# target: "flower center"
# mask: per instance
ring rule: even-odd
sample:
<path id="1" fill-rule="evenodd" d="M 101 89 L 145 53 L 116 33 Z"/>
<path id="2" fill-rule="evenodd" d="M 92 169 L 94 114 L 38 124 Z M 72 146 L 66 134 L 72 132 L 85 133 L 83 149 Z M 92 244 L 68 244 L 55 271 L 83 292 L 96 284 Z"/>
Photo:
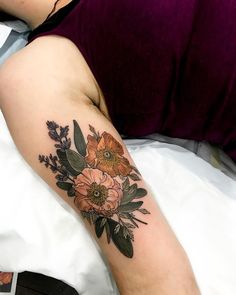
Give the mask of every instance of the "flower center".
<path id="1" fill-rule="evenodd" d="M 104 185 L 100 185 L 94 182 L 93 182 L 90 187 L 87 191 L 87 195 L 92 202 L 97 205 L 100 206 L 104 204 L 107 198 L 108 194 L 108 190 Z"/>
<path id="2" fill-rule="evenodd" d="M 102 150 L 97 152 L 97 157 L 99 161 L 99 162 L 103 162 L 105 164 L 110 165 L 108 166 L 112 165 L 117 164 L 119 160 L 117 153 L 116 153 L 111 150 L 106 148 L 107 149 Z"/>
<path id="3" fill-rule="evenodd" d="M 103 154 L 104 157 L 109 160 L 110 158 L 111 160 L 112 155 L 109 151 L 105 151 Z"/>

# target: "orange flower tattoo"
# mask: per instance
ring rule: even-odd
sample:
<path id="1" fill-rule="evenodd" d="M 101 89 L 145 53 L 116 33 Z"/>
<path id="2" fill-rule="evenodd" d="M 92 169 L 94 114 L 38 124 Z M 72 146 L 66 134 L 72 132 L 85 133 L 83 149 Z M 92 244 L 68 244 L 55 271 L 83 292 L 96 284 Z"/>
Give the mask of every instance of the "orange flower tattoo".
<path id="1" fill-rule="evenodd" d="M 111 135 L 106 132 L 103 132 L 100 138 L 95 138 L 94 136 L 88 135 L 87 140 L 88 140 L 86 161 L 91 167 L 99 169 L 104 172 L 108 173 L 110 176 L 114 177 L 118 175 L 127 176 L 133 170 L 128 160 L 123 156 L 124 152 L 122 147 L 120 143 L 114 139 Z"/>

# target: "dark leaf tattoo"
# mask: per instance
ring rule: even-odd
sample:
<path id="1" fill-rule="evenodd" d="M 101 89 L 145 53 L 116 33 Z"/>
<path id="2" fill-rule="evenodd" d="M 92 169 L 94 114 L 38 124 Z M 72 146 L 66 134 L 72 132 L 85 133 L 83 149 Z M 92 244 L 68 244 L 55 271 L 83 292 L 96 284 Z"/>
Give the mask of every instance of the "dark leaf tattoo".
<path id="1" fill-rule="evenodd" d="M 132 241 L 131 243 L 132 238 L 131 234 L 127 228 L 120 224 L 116 221 L 112 219 L 108 219 L 108 223 L 111 231 L 111 236 L 112 240 L 121 253 L 123 253 L 126 257 L 131 258 L 133 257 L 133 248 Z M 119 226 L 119 230 L 116 230 L 117 226 Z"/>
<path id="2" fill-rule="evenodd" d="M 101 135 L 93 126 L 89 125 L 90 133 L 86 141 L 79 125 L 76 120 L 73 120 L 74 133 L 73 136 L 76 150 L 71 148 L 71 140 L 69 137 L 70 130 L 68 125 L 63 127 L 52 121 L 47 121 L 48 135 L 55 142 L 54 146 L 56 155 L 39 155 L 39 161 L 52 171 L 55 174 L 56 184 L 59 188 L 67 192 L 68 197 L 74 198 L 75 205 L 81 212 L 82 217 L 94 226 L 95 232 L 98 239 L 105 233 L 108 244 L 112 242 L 122 254 L 132 259 L 134 253 L 133 248 L 134 235 L 133 231 L 142 224 L 146 225 L 147 223 L 137 217 L 136 214 L 142 215 L 151 214 L 148 210 L 142 207 L 144 201 L 137 200 L 146 197 L 147 192 L 144 188 L 138 187 L 137 181 L 141 181 L 141 175 L 137 168 L 131 165 L 128 160 L 124 155 L 124 151 L 122 145 L 110 134 L 104 131 Z"/>
<path id="3" fill-rule="evenodd" d="M 122 205 L 118 207 L 118 211 L 123 212 L 132 212 L 140 208 L 143 204 L 143 202 L 141 201 L 139 202 L 130 202 L 124 205 Z"/>
<path id="4" fill-rule="evenodd" d="M 96 236 L 99 238 L 102 236 L 104 229 L 105 224 L 102 224 L 102 220 L 104 219 L 103 217 L 99 217 L 96 221 L 95 224 L 95 228 Z"/>
<path id="5" fill-rule="evenodd" d="M 86 166 L 86 162 L 83 156 L 82 156 L 78 153 L 72 150 L 68 149 L 67 151 L 66 149 L 66 157 L 70 165 L 77 173 L 81 173 L 87 165 Z"/>
<path id="6" fill-rule="evenodd" d="M 137 175 L 138 174 L 133 173 L 132 172 L 129 176 L 133 181 L 138 181 L 142 179 Z"/>
<path id="7" fill-rule="evenodd" d="M 78 152 L 84 157 L 86 156 L 86 145 L 84 137 L 79 125 L 76 120 L 73 120 L 74 126 L 74 140 L 75 146 Z"/>
<path id="8" fill-rule="evenodd" d="M 72 189 L 73 185 L 72 183 L 64 182 L 60 181 L 56 183 L 57 186 L 62 189 L 67 191 L 71 189 Z"/>

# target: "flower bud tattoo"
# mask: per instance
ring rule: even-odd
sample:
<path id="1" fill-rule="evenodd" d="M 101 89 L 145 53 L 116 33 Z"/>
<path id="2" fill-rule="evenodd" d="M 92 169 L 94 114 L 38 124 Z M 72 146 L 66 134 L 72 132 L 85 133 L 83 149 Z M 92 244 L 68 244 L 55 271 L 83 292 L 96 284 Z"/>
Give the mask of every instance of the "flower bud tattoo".
<path id="1" fill-rule="evenodd" d="M 68 196 L 74 199 L 74 204 L 81 212 L 82 217 L 86 219 L 90 224 L 94 226 L 96 235 L 99 239 L 105 233 L 108 243 L 113 242 L 119 251 L 127 257 L 132 258 L 133 254 L 134 229 L 139 227 L 139 223 L 147 225 L 147 223 L 137 217 L 136 214 L 150 214 L 150 212 L 142 207 L 144 202 L 139 200 L 146 196 L 147 192 L 144 188 L 138 187 L 137 182 L 141 180 L 139 172 L 136 167 L 132 166 L 124 155 L 124 151 L 122 145 L 110 134 L 104 131 L 101 135 L 93 127 L 89 125 L 91 134 L 87 135 L 87 143 L 85 139 L 78 123 L 74 119 L 73 123 L 74 127 L 74 140 L 75 150 L 71 149 L 71 140 L 69 137 L 69 126 L 62 127 L 53 121 L 48 121 L 47 125 L 49 137 L 55 142 L 56 155 L 39 155 L 39 161 L 53 172 L 57 181 L 56 183 L 59 188 L 66 191 Z"/>

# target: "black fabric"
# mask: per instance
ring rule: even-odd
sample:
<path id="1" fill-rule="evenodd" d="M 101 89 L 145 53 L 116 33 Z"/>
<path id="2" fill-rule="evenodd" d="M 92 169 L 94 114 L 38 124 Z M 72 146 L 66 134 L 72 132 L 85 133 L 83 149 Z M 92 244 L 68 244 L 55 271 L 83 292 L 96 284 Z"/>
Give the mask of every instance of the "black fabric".
<path id="1" fill-rule="evenodd" d="M 29 272 L 24 272 L 19 274 L 18 275 L 17 286 L 16 291 L 16 295 L 79 295 L 77 291 L 73 288 L 61 281 L 51 277 L 46 276 L 41 274 Z"/>
<path id="2" fill-rule="evenodd" d="M 60 9 L 50 17 L 41 24 L 30 33 L 28 38 L 29 40 L 33 38 L 37 35 L 41 33 L 49 31 L 56 27 L 71 10 L 81 1 L 79 0 L 72 0 L 71 2 L 62 8 Z"/>
<path id="3" fill-rule="evenodd" d="M 0 21 L 3 21 L 16 20 L 16 17 L 10 15 L 0 11 Z"/>

